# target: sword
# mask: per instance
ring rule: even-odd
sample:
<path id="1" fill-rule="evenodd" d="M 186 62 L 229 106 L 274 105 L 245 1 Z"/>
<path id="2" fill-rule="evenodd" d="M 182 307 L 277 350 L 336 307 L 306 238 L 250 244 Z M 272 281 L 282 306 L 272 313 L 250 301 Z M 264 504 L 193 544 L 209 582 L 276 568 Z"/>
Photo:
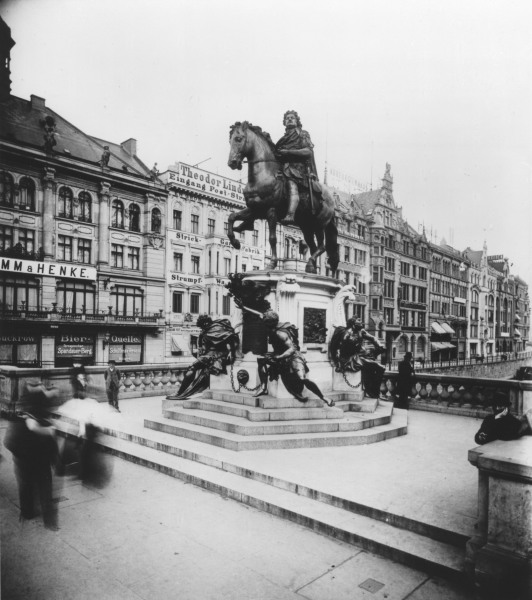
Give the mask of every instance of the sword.
<path id="1" fill-rule="evenodd" d="M 312 182 L 310 168 L 308 164 L 307 165 L 307 177 L 309 189 L 309 198 L 311 213 L 314 215 L 316 212 L 314 201 L 312 186 Z"/>

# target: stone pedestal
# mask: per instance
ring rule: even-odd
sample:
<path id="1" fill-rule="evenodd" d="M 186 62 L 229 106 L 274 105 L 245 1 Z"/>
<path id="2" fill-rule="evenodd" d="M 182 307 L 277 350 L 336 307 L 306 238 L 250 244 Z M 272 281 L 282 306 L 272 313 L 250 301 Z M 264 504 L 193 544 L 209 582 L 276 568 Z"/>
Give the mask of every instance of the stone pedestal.
<path id="1" fill-rule="evenodd" d="M 467 546 L 467 559 L 481 598 L 490 599 L 523 599 L 532 597 L 532 437 L 527 436 L 514 441 L 497 441 L 469 451 L 469 461 L 479 469 L 479 501 L 477 531 Z"/>

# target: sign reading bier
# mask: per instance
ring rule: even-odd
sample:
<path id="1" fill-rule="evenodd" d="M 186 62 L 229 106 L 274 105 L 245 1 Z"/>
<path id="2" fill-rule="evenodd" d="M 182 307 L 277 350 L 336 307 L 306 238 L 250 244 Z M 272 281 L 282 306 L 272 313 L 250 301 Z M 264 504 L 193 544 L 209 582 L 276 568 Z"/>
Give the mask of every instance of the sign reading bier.
<path id="1" fill-rule="evenodd" d="M 86 280 L 96 280 L 97 276 L 96 268 L 93 267 L 51 262 L 44 262 L 0 257 L 0 271 L 6 272 L 35 275 L 58 277 L 63 277 Z"/>

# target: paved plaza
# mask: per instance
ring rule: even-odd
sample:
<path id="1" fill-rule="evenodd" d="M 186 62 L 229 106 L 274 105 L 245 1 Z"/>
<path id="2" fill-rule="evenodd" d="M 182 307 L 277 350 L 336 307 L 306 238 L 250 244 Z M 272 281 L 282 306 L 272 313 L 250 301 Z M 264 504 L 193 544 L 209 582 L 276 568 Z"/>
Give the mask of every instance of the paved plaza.
<path id="1" fill-rule="evenodd" d="M 2 599 L 150 599 L 263 599 L 356 600 L 360 599 L 465 600 L 473 597 L 471 593 L 447 581 L 381 557 L 261 511 L 124 460 L 110 456 L 114 478 L 105 490 L 92 489 L 71 478 L 56 479 L 55 492 L 59 508 L 59 532 L 46 530 L 39 519 L 19 524 L 17 492 L 10 453 L 2 447 L 0 504 L 2 520 Z M 476 507 L 476 469 L 467 463 L 467 450 L 475 445 L 471 438 L 478 426 L 476 419 L 409 411 L 409 434 L 383 443 L 359 447 L 273 451 L 268 459 L 268 452 L 237 453 L 242 461 L 273 461 L 278 472 L 288 476 L 290 471 L 303 468 L 317 486 L 325 474 L 341 488 L 358 482 L 361 498 L 406 514 L 412 511 L 435 515 L 433 520 L 471 525 Z M 161 397 L 122 401 L 124 425 L 139 424 L 143 416 L 160 412 Z"/>

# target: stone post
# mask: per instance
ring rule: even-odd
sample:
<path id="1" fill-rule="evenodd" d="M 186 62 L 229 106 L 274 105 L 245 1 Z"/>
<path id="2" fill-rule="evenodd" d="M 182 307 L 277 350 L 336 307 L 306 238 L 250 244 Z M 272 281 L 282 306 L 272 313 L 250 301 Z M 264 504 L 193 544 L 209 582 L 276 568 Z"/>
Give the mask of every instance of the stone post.
<path id="1" fill-rule="evenodd" d="M 97 260 L 98 266 L 109 264 L 109 237 L 110 215 L 110 184 L 107 182 L 101 182 L 99 196 L 100 201 L 99 204 L 98 253 L 98 258 Z"/>
<path id="2" fill-rule="evenodd" d="M 43 184 L 44 195 L 43 200 L 43 247 L 45 259 L 54 259 L 54 250 L 53 243 L 55 227 L 54 224 L 54 210 L 55 206 L 54 197 L 56 187 L 55 176 L 55 169 L 47 167 L 44 168 Z"/>

